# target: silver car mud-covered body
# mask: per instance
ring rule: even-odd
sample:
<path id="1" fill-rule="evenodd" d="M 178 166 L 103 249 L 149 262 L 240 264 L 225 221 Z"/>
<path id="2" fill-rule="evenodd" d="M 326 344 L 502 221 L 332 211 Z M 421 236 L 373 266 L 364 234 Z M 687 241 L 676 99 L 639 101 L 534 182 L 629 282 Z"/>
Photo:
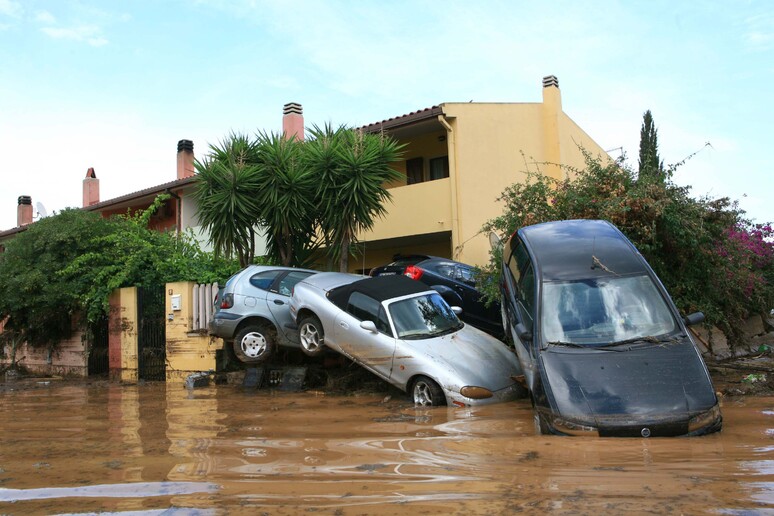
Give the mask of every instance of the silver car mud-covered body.
<path id="1" fill-rule="evenodd" d="M 516 382 L 522 370 L 514 353 L 501 342 L 473 327 L 460 322 L 453 311 L 433 289 L 399 275 L 374 278 L 338 273 L 320 273 L 298 283 L 291 298 L 290 312 L 300 327 L 304 321 L 320 321 L 323 345 L 346 356 L 400 389 L 409 392 L 416 388 L 418 380 L 439 386 L 448 405 L 467 406 L 510 400 L 526 395 L 526 391 Z M 421 311 L 435 304 L 452 326 L 432 336 L 433 322 L 427 317 L 426 336 L 402 329 L 406 315 L 417 302 Z M 373 318 L 363 308 L 372 307 Z M 418 403 L 416 390 L 413 397 Z"/>

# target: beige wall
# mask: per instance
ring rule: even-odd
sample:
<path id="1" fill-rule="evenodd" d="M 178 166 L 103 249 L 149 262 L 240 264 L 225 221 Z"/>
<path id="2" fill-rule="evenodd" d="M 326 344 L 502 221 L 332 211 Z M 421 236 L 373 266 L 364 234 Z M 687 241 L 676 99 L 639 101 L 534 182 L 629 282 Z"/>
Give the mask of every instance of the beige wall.
<path id="1" fill-rule="evenodd" d="M 223 340 L 209 337 L 205 332 L 192 332 L 193 310 L 193 296 L 192 291 L 194 283 L 190 282 L 177 282 L 166 284 L 166 312 L 168 316 L 166 326 L 166 350 L 167 362 L 166 375 L 167 381 L 183 381 L 192 373 L 201 371 L 216 370 L 216 351 L 222 348 Z M 180 310 L 172 310 L 172 298 L 175 294 L 181 296 Z"/>
<path id="2" fill-rule="evenodd" d="M 388 213 L 383 219 L 378 219 L 373 230 L 362 234 L 358 239 L 362 240 L 371 241 L 410 235 L 426 234 L 452 230 L 451 195 L 451 189 L 450 178 L 443 179 L 389 189 L 393 200 L 386 205 Z"/>
<path id="3" fill-rule="evenodd" d="M 166 318 L 166 373 L 167 381 L 184 381 L 191 373 L 216 369 L 216 353 L 223 345 L 222 340 L 209 337 L 204 331 L 190 332 L 193 318 L 193 282 L 178 282 L 166 284 L 166 314 L 172 314 L 172 318 Z M 110 299 L 111 310 L 110 319 L 109 358 L 111 379 L 132 383 L 138 381 L 138 349 L 137 290 L 134 286 L 115 290 Z M 17 362 L 35 374 L 74 376 L 88 376 L 88 358 L 80 330 L 69 339 L 61 343 L 49 361 L 47 349 L 33 349 L 24 344 L 16 351 Z M 181 298 L 180 310 L 172 310 L 172 297 L 179 294 Z M 10 361 L 10 349 L 6 348 L 0 365 Z"/>
<path id="4" fill-rule="evenodd" d="M 25 343 L 18 348 L 16 354 L 17 363 L 33 374 L 46 375 L 83 377 L 88 376 L 88 360 L 85 343 L 82 339 L 82 331 L 77 331 L 68 339 L 61 342 L 50 358 L 46 348 L 32 348 Z M 4 350 L 3 357 L 0 364 L 5 365 L 10 365 L 11 347 L 7 345 Z"/>
<path id="5" fill-rule="evenodd" d="M 124 382 L 134 382 L 138 380 L 138 338 L 137 289 L 133 286 L 119 289 L 118 296 L 119 310 L 117 315 L 120 321 L 116 324 L 111 320 L 110 326 L 120 332 L 120 369 L 118 375 L 114 375 L 114 371 L 111 370 L 111 378 L 117 376 Z M 110 350 L 111 356 L 115 350 Z M 113 364 L 111 359 L 111 369 Z"/>

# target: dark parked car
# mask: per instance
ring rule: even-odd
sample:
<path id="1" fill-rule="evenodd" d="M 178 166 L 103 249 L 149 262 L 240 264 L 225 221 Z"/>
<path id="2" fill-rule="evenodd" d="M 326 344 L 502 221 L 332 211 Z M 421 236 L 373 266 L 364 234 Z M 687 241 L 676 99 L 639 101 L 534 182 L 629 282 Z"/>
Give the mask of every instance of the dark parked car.
<path id="1" fill-rule="evenodd" d="M 488 307 L 482 302 L 480 293 L 476 287 L 476 271 L 474 267 L 463 263 L 444 258 L 425 255 L 409 255 L 403 256 L 397 255 L 390 264 L 374 268 L 369 272 L 372 277 L 401 274 L 424 283 L 439 292 L 449 305 L 462 307 L 460 317 L 463 321 L 500 339 L 503 337 L 499 303 L 494 303 Z"/>
<path id="2" fill-rule="evenodd" d="M 710 376 L 686 326 L 703 321 L 703 313 L 694 313 L 682 319 L 665 289 L 646 261 L 629 240 L 609 222 L 596 220 L 572 220 L 540 224 L 519 229 L 505 244 L 503 251 L 503 320 L 508 334 L 512 336 L 536 413 L 536 423 L 541 432 L 571 435 L 627 436 L 645 437 L 707 434 L 721 429 L 722 417 Z"/>
<path id="3" fill-rule="evenodd" d="M 227 345 L 233 345 L 234 353 L 239 360 L 246 363 L 261 363 L 268 359 L 276 345 L 299 348 L 297 329 L 293 326 L 289 310 L 289 297 L 295 284 L 315 273 L 315 271 L 285 267 L 263 266 L 252 265 L 234 274 L 220 291 L 217 298 L 213 317 L 209 322 L 209 333 L 225 340 Z"/>

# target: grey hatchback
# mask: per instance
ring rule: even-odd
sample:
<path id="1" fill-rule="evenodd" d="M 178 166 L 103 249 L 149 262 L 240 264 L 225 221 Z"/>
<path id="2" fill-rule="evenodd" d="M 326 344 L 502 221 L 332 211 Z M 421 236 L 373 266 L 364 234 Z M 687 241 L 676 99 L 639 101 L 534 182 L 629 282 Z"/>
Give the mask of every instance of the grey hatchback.
<path id="1" fill-rule="evenodd" d="M 289 312 L 289 297 L 296 283 L 317 272 L 312 270 L 287 267 L 265 266 L 251 265 L 230 277 L 216 299 L 214 315 L 209 322 L 209 333 L 225 340 L 228 345 L 232 345 L 237 358 L 244 363 L 261 363 L 267 360 L 276 346 L 299 347 L 298 335 Z"/>

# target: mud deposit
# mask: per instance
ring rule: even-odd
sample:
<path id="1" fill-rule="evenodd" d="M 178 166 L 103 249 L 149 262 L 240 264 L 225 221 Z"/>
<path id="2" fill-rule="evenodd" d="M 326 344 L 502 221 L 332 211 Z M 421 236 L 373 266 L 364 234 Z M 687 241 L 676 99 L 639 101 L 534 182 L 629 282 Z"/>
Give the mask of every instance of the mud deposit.
<path id="1" fill-rule="evenodd" d="M 225 384 L 188 391 L 179 385 L 70 385 L 53 381 L 33 389 L 0 391 L 0 514 L 142 513 L 147 514 L 489 514 L 531 513 L 614 514 L 632 513 L 687 514 L 764 514 L 774 512 L 774 397 L 752 396 L 723 399 L 724 428 L 722 433 L 698 438 L 644 439 L 597 439 L 536 436 L 528 400 L 474 409 L 416 409 L 401 398 L 384 399 L 382 395 L 353 397 L 246 390 Z"/>

